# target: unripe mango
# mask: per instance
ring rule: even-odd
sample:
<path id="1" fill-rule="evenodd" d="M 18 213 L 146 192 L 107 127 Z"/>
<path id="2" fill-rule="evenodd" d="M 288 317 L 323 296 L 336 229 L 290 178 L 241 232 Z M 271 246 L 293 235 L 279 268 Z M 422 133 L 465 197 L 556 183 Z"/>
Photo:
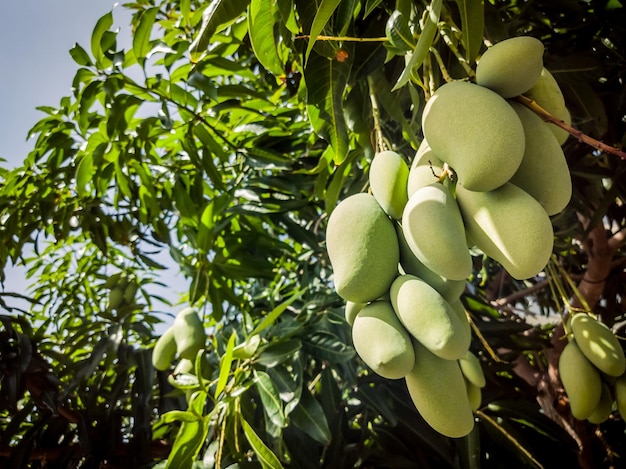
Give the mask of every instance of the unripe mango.
<path id="1" fill-rule="evenodd" d="M 585 313 L 577 313 L 572 316 L 570 326 L 574 337 L 579 347 L 589 361 L 601 371 L 610 376 L 617 377 L 622 375 L 626 370 L 626 359 L 621 345 L 616 337 L 608 327 L 594 318 Z"/>
<path id="2" fill-rule="evenodd" d="M 543 67 L 543 59 L 544 47 L 541 41 L 535 38 L 527 36 L 521 36 L 502 41 L 494 45 L 485 51 L 479 61 L 476 68 L 476 83 L 492 90 L 505 98 L 509 98 L 523 94 L 535 85 L 539 78 Z"/>
<path id="3" fill-rule="evenodd" d="M 614 389 L 615 399 L 617 406 L 618 411 L 623 420 L 626 420 L 626 375 L 623 375 L 615 380 Z"/>
<path id="4" fill-rule="evenodd" d="M 333 269 L 335 289 L 344 300 L 360 303 L 365 303 L 376 300 L 387 292 L 391 283 L 397 274 L 399 255 L 398 241 L 393 224 L 373 196 L 366 193 L 359 193 L 346 198 L 333 211 L 328 221 L 326 236 L 327 251 Z"/>
<path id="5" fill-rule="evenodd" d="M 544 66 L 539 79 L 533 87 L 523 94 L 534 101 L 541 107 L 553 116 L 571 126 L 571 116 L 566 106 L 562 92 L 557 82 L 549 71 Z M 566 141 L 570 134 L 566 131 L 555 125 L 550 123 L 544 123 L 556 137 L 560 146 Z"/>
<path id="6" fill-rule="evenodd" d="M 468 435 L 474 426 L 474 420 L 463 376 L 457 362 L 452 360 L 445 360 L 433 354 L 418 342 L 414 340 L 415 354 L 415 364 L 411 372 L 405 377 L 408 391 L 417 410 L 424 419 L 434 430 L 450 438 L 459 438 Z"/>
<path id="7" fill-rule="evenodd" d="M 436 183 L 421 188 L 412 195 L 404 210 L 402 217 L 403 232 L 407 243 L 414 254 L 425 266 L 440 276 L 454 280 L 464 280 L 472 273 L 472 259 L 465 240 L 465 230 L 462 217 L 456 201 L 447 187 L 440 183 Z"/>
<path id="8" fill-rule="evenodd" d="M 611 393 L 609 388 L 607 384 L 603 382 L 601 386 L 601 394 L 599 402 L 597 406 L 587 420 L 591 423 L 595 424 L 599 424 L 607 420 L 610 415 L 612 411 L 612 407 L 613 401 Z"/>
<path id="9" fill-rule="evenodd" d="M 543 206 L 548 215 L 554 215 L 563 210 L 569 202 L 572 194 L 572 184 L 568 166 L 562 149 L 556 138 L 540 117 L 521 103 L 511 101 L 511 105 L 518 115 L 524 128 L 525 134 L 525 152 L 520 166 L 510 181 L 530 194 Z"/>
<path id="10" fill-rule="evenodd" d="M 466 388 L 468 398 L 472 411 L 476 411 L 480 408 L 482 401 L 482 392 L 481 388 L 477 386 L 470 381 L 465 379 Z"/>
<path id="11" fill-rule="evenodd" d="M 548 264 L 553 248 L 553 234 L 551 220 L 541 205 L 530 195 L 510 182 L 497 189 L 487 192 L 476 192 L 468 190 L 459 184 L 456 188 L 457 201 L 461 210 L 468 236 L 475 245 L 487 255 L 500 263 L 513 278 L 521 280 L 535 276 Z"/>
<path id="12" fill-rule="evenodd" d="M 112 310 L 118 309 L 124 302 L 124 290 L 126 289 L 119 286 L 116 286 L 110 291 L 108 301 L 108 308 Z"/>
<path id="13" fill-rule="evenodd" d="M 561 380 L 570 403 L 570 408 L 573 416 L 579 420 L 585 420 L 590 416 L 599 404 L 602 390 L 602 384 L 600 374 L 598 370 L 584 355 L 574 340 L 571 340 L 565 347 L 560 355 L 558 367 Z"/>
<path id="14" fill-rule="evenodd" d="M 172 326 L 170 327 L 156 340 L 152 353 L 152 363 L 155 369 L 162 371 L 169 369 L 176 355 L 177 349 Z"/>
<path id="15" fill-rule="evenodd" d="M 363 361 L 377 374 L 388 379 L 398 379 L 407 375 L 414 366 L 414 351 L 410 336 L 398 319 L 390 303 L 385 301 L 375 301 L 364 307 L 355 318 L 352 330 L 352 338 L 355 349 Z"/>
<path id="16" fill-rule="evenodd" d="M 466 280 L 452 280 L 441 276 L 426 267 L 415 255 L 408 245 L 405 238 L 402 227 L 396 223 L 396 228 L 400 251 L 400 262 L 402 273 L 413 275 L 425 281 L 445 298 L 450 303 L 457 300 L 465 289 L 466 284 Z"/>
<path id="17" fill-rule="evenodd" d="M 465 308 L 459 296 L 455 299 L 451 300 L 447 300 L 449 305 L 451 309 L 457 316 L 461 324 L 462 330 L 460 337 L 463 337 L 462 342 L 471 343 L 472 337 L 472 330 L 471 325 L 468 319 Z"/>
<path id="18" fill-rule="evenodd" d="M 423 139 L 411 164 L 409 172 L 407 187 L 407 194 L 409 198 L 420 188 L 437 182 L 438 178 L 442 171 L 444 164 L 434 153 L 428 144 L 426 139 Z"/>
<path id="19" fill-rule="evenodd" d="M 441 160 L 449 164 L 456 173 L 459 183 L 464 185 L 467 189 L 477 191 L 489 191 L 505 184 L 517 170 L 522 160 L 525 142 L 523 127 L 517 115 L 505 99 L 488 89 L 468 82 L 454 81 L 443 85 L 436 91 L 426 104 L 422 117 L 424 135 L 433 151 Z"/>
<path id="20" fill-rule="evenodd" d="M 346 320 L 348 324 L 353 325 L 355 319 L 360 310 L 367 304 L 363 303 L 358 303 L 347 301 L 345 306 L 345 310 L 344 312 Z"/>
<path id="21" fill-rule="evenodd" d="M 486 381 L 484 373 L 478 357 L 469 350 L 464 356 L 459 359 L 459 364 L 465 378 L 474 385 L 480 388 L 484 387 L 486 385 Z"/>
<path id="22" fill-rule="evenodd" d="M 198 351 L 204 347 L 206 339 L 206 335 L 204 326 L 195 308 L 189 307 L 180 311 L 175 318 L 172 327 L 177 347 L 178 354 L 183 358 L 194 360 Z"/>
<path id="23" fill-rule="evenodd" d="M 400 275 L 392 284 L 390 290 L 390 298 L 394 309 L 400 321 L 412 336 L 434 354 L 444 359 L 455 360 L 464 355 L 469 347 L 471 338 L 467 336 L 465 326 L 444 298 L 433 288 L 424 281 L 411 275 Z"/>
<path id="24" fill-rule="evenodd" d="M 372 194 L 386 213 L 394 219 L 401 219 L 404 207 L 408 200 L 407 189 L 407 185 L 409 173 L 409 169 L 406 163 L 398 153 L 391 151 L 384 151 L 375 154 L 370 166 L 369 175 L 369 181 Z"/>

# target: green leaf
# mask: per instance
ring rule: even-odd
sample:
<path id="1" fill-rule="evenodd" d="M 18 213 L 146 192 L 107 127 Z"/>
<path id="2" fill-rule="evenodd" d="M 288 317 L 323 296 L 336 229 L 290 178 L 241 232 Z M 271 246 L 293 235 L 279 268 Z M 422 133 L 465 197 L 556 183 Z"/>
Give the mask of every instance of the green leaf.
<path id="1" fill-rule="evenodd" d="M 153 7 L 145 10 L 141 13 L 137 27 L 133 36 L 132 46 L 135 57 L 140 64 L 144 63 L 147 55 L 151 49 L 150 42 L 150 38 L 153 26 L 157 15 L 159 11 L 159 7 Z"/>
<path id="2" fill-rule="evenodd" d="M 165 468 L 168 469 L 186 469 L 191 468 L 207 436 L 208 430 L 208 426 L 203 419 L 190 422 L 183 421 L 177 434 Z"/>
<path id="3" fill-rule="evenodd" d="M 290 419 L 293 424 L 305 432 L 321 444 L 326 445 L 330 443 L 332 437 L 325 414 L 320 404 L 305 386 L 303 389 L 299 404 L 292 411 L 290 415 Z"/>
<path id="4" fill-rule="evenodd" d="M 484 19 L 484 0 L 456 0 L 461 18 L 462 42 L 466 52 L 466 59 L 470 64 L 475 60 L 480 50 L 483 41 Z"/>
<path id="5" fill-rule="evenodd" d="M 242 414 L 239 414 L 240 418 L 240 422 L 247 440 L 257 456 L 261 464 L 264 469 L 281 469 L 283 466 L 277 457 L 261 439 L 250 425 L 244 418 Z"/>
<path id="6" fill-rule="evenodd" d="M 85 49 L 81 47 L 77 42 L 74 46 L 69 52 L 74 61 L 79 65 L 84 66 L 88 66 L 92 65 L 91 59 Z"/>
<path id="7" fill-rule="evenodd" d="M 367 0 L 365 7 L 364 18 L 365 18 L 383 1 L 381 0 Z"/>
<path id="8" fill-rule="evenodd" d="M 436 34 L 442 5 L 442 0 L 433 0 L 429 8 L 428 14 L 426 18 L 424 27 L 419 37 L 416 47 L 411 56 L 402 73 L 391 91 L 394 91 L 400 88 L 410 80 L 413 70 L 421 65 L 426 57 L 432 44 Z"/>
<path id="9" fill-rule="evenodd" d="M 105 34 L 113 24 L 113 19 L 112 12 L 108 12 L 108 13 L 102 16 L 97 22 L 92 33 L 91 38 L 91 50 L 96 63 L 100 63 L 104 57 L 104 53 L 102 49 L 102 39 Z"/>
<path id="10" fill-rule="evenodd" d="M 385 30 L 386 36 L 393 47 L 399 51 L 404 52 L 411 51 L 415 49 L 416 44 L 408 23 L 408 19 L 399 11 L 395 10 L 387 21 Z"/>
<path id="11" fill-rule="evenodd" d="M 229 340 L 224 354 L 221 358 L 220 363 L 220 370 L 218 380 L 215 391 L 214 395 L 216 399 L 224 389 L 227 383 L 228 378 L 230 374 L 232 361 L 233 361 L 233 350 L 235 345 L 235 341 L 237 336 L 236 332 L 233 332 Z"/>
<path id="12" fill-rule="evenodd" d="M 278 54 L 277 45 L 277 41 L 274 32 L 277 11 L 275 0 L 251 0 L 248 13 L 248 28 L 251 44 L 256 57 L 263 66 L 275 75 L 281 75 L 283 71 L 283 65 Z"/>
<path id="13" fill-rule="evenodd" d="M 197 246 L 200 251 L 207 252 L 210 250 L 213 243 L 213 228 L 215 224 L 214 219 L 214 201 L 210 201 L 204 209 L 200 219 L 200 224 L 197 236 Z"/>
<path id="14" fill-rule="evenodd" d="M 292 303 L 301 297 L 303 291 L 297 291 L 288 299 L 277 306 L 261 320 L 250 334 L 251 335 L 259 334 L 263 330 L 273 324 Z"/>
<path id="15" fill-rule="evenodd" d="M 285 426 L 287 422 L 282 405 L 281 400 L 272 380 L 268 374 L 262 371 L 254 370 L 254 381 L 258 392 L 262 402 L 264 411 L 270 421 L 275 425 L 281 428 Z"/>
<path id="16" fill-rule="evenodd" d="M 310 336 L 305 344 L 307 350 L 312 354 L 320 359 L 338 363 L 347 361 L 353 357 L 355 352 L 353 348 L 340 341 L 338 337 L 330 332 L 320 331 Z"/>
<path id="17" fill-rule="evenodd" d="M 226 27 L 244 12 L 251 0 L 212 0 L 203 13 L 203 21 L 199 32 L 190 47 L 192 62 L 197 62 L 204 54 L 211 41 L 213 35 Z"/>
<path id="18" fill-rule="evenodd" d="M 317 40 L 317 36 L 322 32 L 325 26 L 326 26 L 335 10 L 341 2 L 341 0 L 322 0 L 316 13 L 311 27 L 309 40 L 305 56 L 305 62 L 308 61 L 309 56 Z"/>
<path id="19" fill-rule="evenodd" d="M 95 173 L 95 170 L 93 162 L 93 154 L 90 152 L 86 152 L 77 165 L 76 174 L 76 188 L 80 197 L 87 197 L 90 192 L 88 188 L 90 183 L 92 180 Z"/>
<path id="20" fill-rule="evenodd" d="M 302 346 L 300 339 L 289 339 L 272 343 L 265 348 L 258 356 L 257 363 L 269 368 L 273 367 L 283 362 L 294 355 Z"/>
<path id="21" fill-rule="evenodd" d="M 336 60 L 330 60 L 316 54 L 309 60 L 305 70 L 305 79 L 307 87 L 307 109 L 310 121 L 315 131 L 330 142 L 335 155 L 334 159 L 336 164 L 341 164 L 348 154 L 349 142 L 343 107 L 343 97 L 350 69 L 350 65 L 347 61 L 342 63 Z"/>

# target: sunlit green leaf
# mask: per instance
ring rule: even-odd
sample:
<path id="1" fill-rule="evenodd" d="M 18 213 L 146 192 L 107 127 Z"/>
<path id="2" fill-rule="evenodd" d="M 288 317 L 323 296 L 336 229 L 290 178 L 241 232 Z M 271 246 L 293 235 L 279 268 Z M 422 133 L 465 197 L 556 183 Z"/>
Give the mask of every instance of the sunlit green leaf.
<path id="1" fill-rule="evenodd" d="M 151 48 L 150 44 L 150 40 L 154 23 L 157 15 L 159 11 L 159 7 L 154 7 L 146 9 L 142 12 L 139 18 L 139 22 L 134 33 L 132 44 L 134 54 L 139 63 L 143 63 L 145 60 L 147 55 Z"/>
<path id="2" fill-rule="evenodd" d="M 341 0 L 322 0 L 318 7 L 311 27 L 307 49 L 305 53 L 305 61 L 308 61 L 311 52 L 317 40 L 318 35 L 322 32 L 324 28 L 330 20 L 335 10 L 341 2 Z"/>
<path id="3" fill-rule="evenodd" d="M 277 76 L 282 73 L 283 67 L 277 51 L 277 41 L 275 37 L 274 31 L 277 12 L 276 0 L 251 0 L 248 12 L 248 26 L 251 43 L 256 56 L 260 63 L 267 69 Z"/>
<path id="4" fill-rule="evenodd" d="M 93 30 L 91 37 L 91 50 L 96 63 L 100 63 L 104 57 L 104 52 L 102 48 L 102 39 L 105 34 L 113 24 L 113 17 L 111 12 L 109 12 L 104 15 L 97 21 L 96 25 Z"/>
<path id="5" fill-rule="evenodd" d="M 235 343 L 237 336 L 236 332 L 233 332 L 230 337 L 227 344 L 226 349 L 220 360 L 220 369 L 219 374 L 218 381 L 216 385 L 214 396 L 217 398 L 222 392 L 225 388 L 231 371 L 231 366 L 233 359 L 233 350 L 235 346 Z"/>
<path id="6" fill-rule="evenodd" d="M 76 44 L 69 50 L 70 54 L 74 61 L 79 65 L 84 66 L 88 66 L 92 65 L 91 59 L 85 49 L 81 47 L 78 43 L 74 43 Z"/>
<path id="7" fill-rule="evenodd" d="M 264 469 L 281 469 L 283 466 L 277 457 L 261 439 L 247 421 L 241 415 L 240 422 L 244 431 L 245 437 L 252 448 Z"/>

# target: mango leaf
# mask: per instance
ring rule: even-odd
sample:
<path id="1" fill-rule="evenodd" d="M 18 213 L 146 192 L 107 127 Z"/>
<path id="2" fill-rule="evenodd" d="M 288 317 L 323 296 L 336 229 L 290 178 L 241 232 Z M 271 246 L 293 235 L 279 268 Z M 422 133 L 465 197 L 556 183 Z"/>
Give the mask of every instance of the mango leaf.
<path id="1" fill-rule="evenodd" d="M 311 335 L 305 344 L 305 348 L 314 356 L 322 360 L 327 360 L 336 363 L 344 362 L 350 359 L 354 356 L 354 349 L 340 341 L 338 337 L 330 332 L 320 331 Z"/>
<path id="2" fill-rule="evenodd" d="M 399 11 L 395 10 L 387 21 L 385 30 L 386 36 L 394 49 L 403 52 L 411 51 L 415 49 L 416 44 L 408 23 L 408 19 Z"/>
<path id="3" fill-rule="evenodd" d="M 364 18 L 366 18 L 371 12 L 375 10 L 375 8 L 383 1 L 381 0 L 367 0 L 365 7 Z"/>
<path id="4" fill-rule="evenodd" d="M 478 54 L 483 43 L 484 17 L 484 0 L 456 0 L 461 18 L 462 42 L 466 52 L 466 59 L 470 64 L 474 61 Z"/>
<path id="5" fill-rule="evenodd" d="M 320 404 L 305 386 L 303 389 L 299 405 L 294 408 L 290 415 L 291 422 L 298 428 L 304 431 L 314 439 L 324 445 L 329 444 L 332 438 L 326 417 Z"/>
<path id="6" fill-rule="evenodd" d="M 276 455 L 267 447 L 251 426 L 244 418 L 240 412 L 240 422 L 247 440 L 257 456 L 263 468 L 272 469 L 282 469 L 283 467 Z"/>
<path id="7" fill-rule="evenodd" d="M 211 2 L 203 13 L 203 21 L 199 32 L 190 47 L 192 62 L 196 63 L 205 52 L 211 41 L 214 34 L 222 30 L 243 13 L 251 0 L 212 0 Z"/>
<path id="8" fill-rule="evenodd" d="M 264 411 L 268 419 L 275 425 L 281 428 L 285 426 L 287 422 L 279 395 L 277 390 L 269 375 L 262 371 L 254 370 L 254 381 L 262 403 Z"/>
<path id="9" fill-rule="evenodd" d="M 76 188 L 80 197 L 85 197 L 89 195 L 89 191 L 88 187 L 90 182 L 93 178 L 95 171 L 93 160 L 93 154 L 90 152 L 86 152 L 77 165 L 76 174 Z"/>
<path id="10" fill-rule="evenodd" d="M 413 70 L 421 65 L 426 57 L 433 42 L 436 33 L 442 5 L 442 0 L 433 0 L 429 8 L 429 11 L 423 28 L 414 51 L 411 55 L 409 60 L 393 88 L 392 91 L 399 89 L 409 81 Z"/>
<path id="11" fill-rule="evenodd" d="M 91 38 L 91 48 L 93 56 L 97 62 L 95 63 L 100 63 L 104 57 L 104 53 L 102 49 L 102 39 L 105 34 L 113 24 L 113 17 L 111 12 L 109 12 L 102 16 L 97 22 L 92 33 Z"/>
<path id="12" fill-rule="evenodd" d="M 140 15 L 139 22 L 133 36 L 132 46 L 135 57 L 140 64 L 144 64 L 146 57 L 150 50 L 150 37 L 156 17 L 159 11 L 159 7 L 153 7 L 143 11 Z"/>
<path id="13" fill-rule="evenodd" d="M 326 26 L 335 10 L 341 2 L 341 0 L 322 0 L 321 4 L 320 4 L 315 16 L 311 27 L 309 40 L 305 56 L 305 62 L 308 61 L 309 56 L 318 37 L 325 27 Z"/>
<path id="14" fill-rule="evenodd" d="M 171 451 L 169 455 L 165 469 L 186 469 L 192 466 L 207 436 L 208 428 L 208 424 L 202 419 L 198 419 L 194 421 L 182 421 Z"/>
<path id="15" fill-rule="evenodd" d="M 282 314 L 293 302 L 301 297 L 303 291 L 297 291 L 288 299 L 277 306 L 261 320 L 250 334 L 250 335 L 254 335 L 259 333 L 274 323 Z"/>
<path id="16" fill-rule="evenodd" d="M 336 60 L 330 60 L 316 54 L 308 61 L 304 74 L 308 92 L 307 101 L 307 109 L 310 121 L 315 131 L 330 142 L 334 152 L 334 159 L 336 164 L 341 164 L 348 154 L 349 142 L 347 128 L 343 111 L 343 97 L 351 65 L 347 62 L 340 62 Z"/>
<path id="17" fill-rule="evenodd" d="M 211 201 L 206 205 L 200 218 L 200 225 L 198 231 L 197 239 L 196 243 L 199 250 L 203 252 L 207 252 L 210 250 L 213 240 L 213 229 L 215 224 L 214 217 L 214 201 Z"/>
<path id="18" fill-rule="evenodd" d="M 263 66 L 275 75 L 280 75 L 283 71 L 283 66 L 279 57 L 277 49 L 277 41 L 274 32 L 274 27 L 276 20 L 277 7 L 274 0 L 251 0 L 248 12 L 248 30 L 251 43 L 253 49 L 256 57 Z"/>
<path id="19" fill-rule="evenodd" d="M 74 61 L 79 65 L 84 66 L 88 66 L 92 65 L 91 59 L 85 49 L 81 47 L 77 42 L 74 46 L 69 52 Z"/>
<path id="20" fill-rule="evenodd" d="M 218 380 L 216 387 L 214 395 L 216 399 L 224 389 L 226 385 L 231 370 L 231 366 L 233 359 L 233 350 L 235 345 L 236 335 L 234 331 L 229 340 L 224 354 L 221 358 L 220 369 Z"/>

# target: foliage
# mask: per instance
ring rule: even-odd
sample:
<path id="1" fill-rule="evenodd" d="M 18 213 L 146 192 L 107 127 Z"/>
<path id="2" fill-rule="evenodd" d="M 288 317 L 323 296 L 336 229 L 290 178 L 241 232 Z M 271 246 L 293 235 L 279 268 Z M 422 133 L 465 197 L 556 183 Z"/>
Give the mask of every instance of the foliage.
<path id="1" fill-rule="evenodd" d="M 0 292 L 2 346 L 0 350 L 0 458 L 7 467 L 351 467 L 556 467 L 623 465 L 624 422 L 617 415 L 597 428 L 571 421 L 561 395 L 546 382 L 559 318 L 572 291 L 568 280 L 589 279 L 601 292 L 579 285 L 591 307 L 608 323 L 624 329 L 623 297 L 624 161 L 571 139 L 564 145 L 576 188 L 568 210 L 553 220 L 557 238 L 554 264 L 543 277 L 520 283 L 506 277 L 494 262 L 475 256 L 475 273 L 463 299 L 476 327 L 473 348 L 481 357 L 488 380 L 476 431 L 464 440 L 448 440 L 430 430 L 414 409 L 402 384 L 376 378 L 355 356 L 324 248 L 325 221 L 339 199 L 367 188 L 367 170 L 375 150 L 388 146 L 410 160 L 420 141 L 421 111 L 427 97 L 444 79 L 443 70 L 461 80 L 484 47 L 483 35 L 491 42 L 522 34 L 534 35 L 546 43 L 545 63 L 563 87 L 575 128 L 618 147 L 626 143 L 624 8 L 617 0 L 504 1 L 306 0 L 142 0 L 122 6 L 132 12 L 132 48 L 121 49 L 112 11 L 95 24 L 89 46 L 76 45 L 69 51 L 77 65 L 71 95 L 40 109 L 45 115 L 29 132 L 36 145 L 20 168 L 0 172 L 1 280 L 14 264 L 26 267 L 32 286 L 26 307 L 13 292 Z M 155 372 L 149 356 L 161 322 L 190 303 L 201 311 L 209 339 L 190 371 Z M 176 305 L 167 306 L 172 264 L 188 281 L 188 290 Z M 139 288 L 119 306 L 108 303 L 111 287 L 121 279 Z M 533 325 L 532 316 L 553 320 L 546 326 Z"/>

